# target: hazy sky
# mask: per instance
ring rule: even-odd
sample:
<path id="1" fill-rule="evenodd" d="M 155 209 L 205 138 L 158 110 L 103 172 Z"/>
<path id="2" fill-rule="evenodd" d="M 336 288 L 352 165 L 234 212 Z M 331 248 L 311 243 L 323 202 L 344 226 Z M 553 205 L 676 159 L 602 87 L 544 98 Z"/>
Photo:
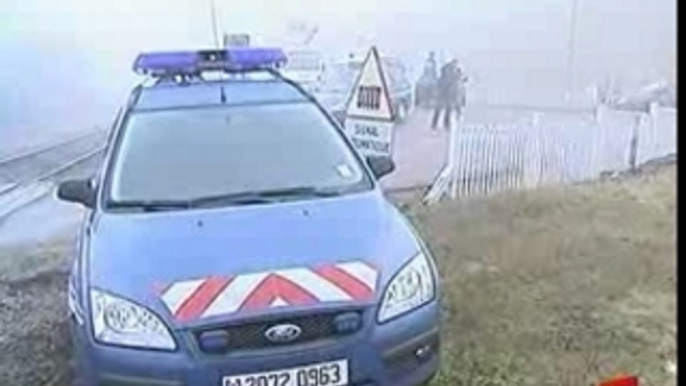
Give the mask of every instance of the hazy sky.
<path id="1" fill-rule="evenodd" d="M 131 64 L 137 53 L 145 50 L 208 47 L 213 45 L 209 0 L 0 0 L 0 130 L 23 128 L 58 128 L 108 123 L 137 78 L 131 71 Z M 508 82 L 533 88 L 556 84 L 564 78 L 567 60 L 572 0 L 357 0 L 335 1 L 295 0 L 216 0 L 217 18 L 221 30 L 228 32 L 250 32 L 259 37 L 258 43 L 284 45 L 296 38 L 288 28 L 295 22 L 304 22 L 321 26 L 313 45 L 328 51 L 341 53 L 375 44 L 386 52 L 415 53 L 420 60 L 432 48 L 458 57 L 481 84 L 491 88 L 504 87 Z M 582 85 L 603 75 L 615 74 L 620 77 L 646 77 L 668 70 L 675 57 L 676 0 L 578 0 L 575 68 Z"/>

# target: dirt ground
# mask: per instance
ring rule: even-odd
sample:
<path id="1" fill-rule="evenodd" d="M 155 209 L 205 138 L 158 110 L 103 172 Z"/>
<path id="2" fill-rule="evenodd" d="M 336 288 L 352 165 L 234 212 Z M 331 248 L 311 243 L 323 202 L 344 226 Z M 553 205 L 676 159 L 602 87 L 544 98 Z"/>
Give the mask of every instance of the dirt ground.
<path id="1" fill-rule="evenodd" d="M 643 385 L 663 386 L 675 385 L 676 341 L 676 203 L 675 165 L 648 168 L 638 176 L 621 176 L 610 181 L 441 204 L 428 208 L 415 203 L 410 194 L 400 202 L 427 240 L 439 262 L 444 296 L 443 370 L 431 386 L 494 386 L 507 385 L 558 386 L 588 386 L 619 373 L 638 374 Z M 70 348 L 66 320 L 66 273 L 71 241 L 67 236 L 44 244 L 0 250 L 0 385 L 26 386 L 67 385 Z"/>
<path id="2" fill-rule="evenodd" d="M 24 386 L 43 385 L 61 385 L 68 376 L 70 344 L 67 320 L 67 283 L 68 257 L 72 244 L 69 238 L 65 237 L 38 245 L 0 249 L 0 385 Z"/>

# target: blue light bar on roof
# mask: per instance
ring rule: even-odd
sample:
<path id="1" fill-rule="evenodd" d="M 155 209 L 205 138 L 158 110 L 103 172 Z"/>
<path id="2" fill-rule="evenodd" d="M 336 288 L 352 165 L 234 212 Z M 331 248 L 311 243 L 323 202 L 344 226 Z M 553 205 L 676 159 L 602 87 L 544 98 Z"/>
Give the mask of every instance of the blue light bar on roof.
<path id="1" fill-rule="evenodd" d="M 138 56 L 134 63 L 133 70 L 138 73 L 156 76 L 174 74 L 195 74 L 205 71 L 212 70 L 235 71 L 246 71 L 270 68 L 276 68 L 286 63 L 287 58 L 283 50 L 276 48 L 263 48 L 237 47 L 224 50 L 213 50 L 143 53 Z"/>

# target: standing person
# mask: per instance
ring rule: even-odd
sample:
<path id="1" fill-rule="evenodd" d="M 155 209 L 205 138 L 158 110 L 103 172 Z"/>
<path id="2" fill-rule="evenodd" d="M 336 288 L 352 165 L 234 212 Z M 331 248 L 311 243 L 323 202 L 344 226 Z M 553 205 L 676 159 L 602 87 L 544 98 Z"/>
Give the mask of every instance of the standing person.
<path id="1" fill-rule="evenodd" d="M 427 60 L 424 76 L 425 76 L 424 83 L 424 98 L 425 106 L 430 106 L 434 103 L 435 99 L 435 92 L 436 84 L 438 77 L 438 64 L 435 56 L 435 52 L 431 51 Z"/>
<path id="2" fill-rule="evenodd" d="M 457 96 L 456 111 L 457 119 L 459 120 L 463 114 L 466 103 L 466 83 L 468 78 L 464 74 L 462 69 L 456 61 L 456 74 L 455 74 L 457 81 Z"/>
<path id="3" fill-rule="evenodd" d="M 435 57 L 435 53 L 431 51 L 425 63 L 423 71 L 415 90 L 415 101 L 417 105 L 426 107 L 431 106 L 434 99 L 434 90 L 438 76 L 437 63 Z"/>
<path id="4" fill-rule="evenodd" d="M 435 56 L 435 52 L 431 51 L 427 59 L 424 70 L 426 75 L 434 82 L 437 77 L 437 62 Z"/>
<path id="5" fill-rule="evenodd" d="M 432 123 L 432 129 L 436 129 L 440 118 L 441 113 L 443 113 L 443 125 L 446 130 L 450 128 L 452 112 L 457 111 L 458 106 L 459 88 L 459 83 L 462 75 L 459 69 L 457 60 L 453 59 L 441 68 L 441 72 L 436 85 L 436 105 L 433 116 Z"/>

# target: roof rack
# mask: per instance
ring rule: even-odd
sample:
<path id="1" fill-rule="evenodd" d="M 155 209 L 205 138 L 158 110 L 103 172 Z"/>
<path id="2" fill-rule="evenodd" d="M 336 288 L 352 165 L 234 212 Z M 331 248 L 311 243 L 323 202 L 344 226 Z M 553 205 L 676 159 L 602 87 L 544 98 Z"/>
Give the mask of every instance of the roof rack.
<path id="1" fill-rule="evenodd" d="M 181 76 L 192 76 L 209 71 L 238 72 L 245 72 L 265 70 L 275 70 L 283 66 L 287 61 L 287 57 L 282 49 L 274 48 L 235 47 L 230 49 L 189 51 L 167 52 L 141 53 L 136 59 L 133 66 L 134 72 L 155 77 Z"/>

